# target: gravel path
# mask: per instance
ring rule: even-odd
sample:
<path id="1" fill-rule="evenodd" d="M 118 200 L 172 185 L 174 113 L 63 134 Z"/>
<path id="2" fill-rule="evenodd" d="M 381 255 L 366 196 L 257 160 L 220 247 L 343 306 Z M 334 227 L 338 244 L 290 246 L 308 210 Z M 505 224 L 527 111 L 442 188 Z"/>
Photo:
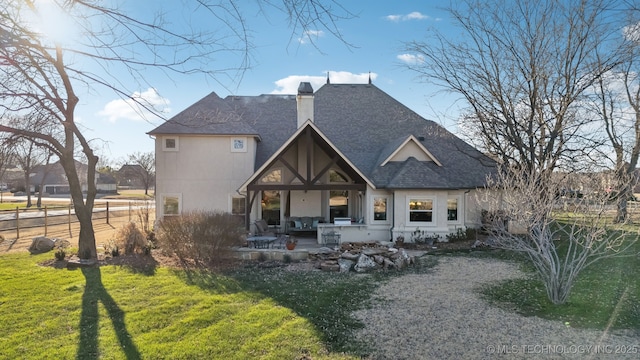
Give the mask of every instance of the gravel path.
<path id="1" fill-rule="evenodd" d="M 438 264 L 430 274 L 411 274 L 394 279 L 377 290 L 375 296 L 383 300 L 371 309 L 358 311 L 355 315 L 367 325 L 356 335 L 374 348 L 373 359 L 562 359 L 570 358 L 583 359 L 640 359 L 640 338 L 631 334 L 616 334 L 566 327 L 562 322 L 524 316 L 492 306 L 480 298 L 477 289 L 481 285 L 505 279 L 525 276 L 514 264 L 498 260 L 457 257 L 440 257 Z"/>

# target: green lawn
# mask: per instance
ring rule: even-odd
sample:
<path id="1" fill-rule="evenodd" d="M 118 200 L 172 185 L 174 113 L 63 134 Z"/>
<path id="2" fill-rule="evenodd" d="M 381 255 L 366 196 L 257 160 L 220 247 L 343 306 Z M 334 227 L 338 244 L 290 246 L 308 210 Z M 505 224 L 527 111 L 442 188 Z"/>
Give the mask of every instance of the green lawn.
<path id="1" fill-rule="evenodd" d="M 366 353 L 366 345 L 355 343 L 349 334 L 362 325 L 348 314 L 366 305 L 371 291 L 388 275 L 370 275 L 305 272 L 291 272 L 281 269 L 244 268 L 222 275 L 205 272 L 188 272 L 159 267 L 143 272 L 113 265 L 83 270 L 70 270 L 39 266 L 39 262 L 53 258 L 53 253 L 34 256 L 23 254 L 4 254 L 0 258 L 0 359 L 34 358 L 83 359 L 293 359 L 308 357 L 315 359 L 341 359 L 358 358 Z"/>
<path id="2" fill-rule="evenodd" d="M 505 281 L 501 283 L 486 287 L 481 291 L 488 300 L 527 315 L 562 321 L 573 327 L 590 328 L 603 330 L 609 327 L 613 329 L 634 329 L 640 331 L 640 242 L 636 242 L 629 252 L 630 256 L 605 259 L 584 270 L 579 276 L 571 292 L 568 302 L 562 305 L 554 305 L 547 298 L 543 283 L 535 277 L 534 269 L 526 260 L 516 255 L 500 251 L 477 253 L 471 256 L 492 256 L 521 262 L 523 270 L 531 274 L 530 278 Z"/>

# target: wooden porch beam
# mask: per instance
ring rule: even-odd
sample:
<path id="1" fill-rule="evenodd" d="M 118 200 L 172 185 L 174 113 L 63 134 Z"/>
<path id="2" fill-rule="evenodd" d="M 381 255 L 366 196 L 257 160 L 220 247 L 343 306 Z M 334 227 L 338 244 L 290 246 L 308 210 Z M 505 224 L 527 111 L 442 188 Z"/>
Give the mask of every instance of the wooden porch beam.
<path id="1" fill-rule="evenodd" d="M 323 175 L 334 165 L 336 164 L 339 159 L 340 158 L 336 155 L 329 164 L 326 165 L 320 172 L 311 182 L 313 184 L 315 184 L 320 178 Z"/>
<path id="2" fill-rule="evenodd" d="M 248 190 L 256 191 L 273 190 L 305 190 L 309 191 L 316 190 L 359 190 L 363 191 L 366 190 L 366 184 L 317 184 L 313 185 L 299 184 L 261 184 L 259 185 L 255 184 L 251 185 L 251 184 L 247 186 Z"/>

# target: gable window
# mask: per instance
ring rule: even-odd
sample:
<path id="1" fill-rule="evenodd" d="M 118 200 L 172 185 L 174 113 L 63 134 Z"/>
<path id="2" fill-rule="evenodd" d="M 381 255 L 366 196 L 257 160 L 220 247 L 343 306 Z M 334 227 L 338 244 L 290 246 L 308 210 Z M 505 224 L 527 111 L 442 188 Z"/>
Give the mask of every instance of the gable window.
<path id="1" fill-rule="evenodd" d="M 387 197 L 374 197 L 373 201 L 374 213 L 374 221 L 386 221 L 387 219 Z"/>
<path id="2" fill-rule="evenodd" d="M 181 213 L 181 194 L 166 194 L 162 196 L 163 215 L 167 216 L 180 215 Z"/>
<path id="3" fill-rule="evenodd" d="M 179 147 L 178 137 L 165 137 L 163 140 L 163 151 L 178 151 Z"/>
<path id="4" fill-rule="evenodd" d="M 448 198 L 447 203 L 447 221 L 453 222 L 458 221 L 459 201 L 457 197 L 453 198 Z"/>
<path id="5" fill-rule="evenodd" d="M 260 183 L 271 184 L 278 184 L 282 183 L 282 170 L 280 169 L 275 169 L 270 172 L 266 174 L 260 179 Z"/>
<path id="6" fill-rule="evenodd" d="M 247 148 L 246 139 L 245 137 L 233 137 L 235 138 L 231 138 L 231 152 L 247 152 Z"/>
<path id="7" fill-rule="evenodd" d="M 409 202 L 409 222 L 433 222 L 433 199 L 417 198 L 412 198 Z"/>

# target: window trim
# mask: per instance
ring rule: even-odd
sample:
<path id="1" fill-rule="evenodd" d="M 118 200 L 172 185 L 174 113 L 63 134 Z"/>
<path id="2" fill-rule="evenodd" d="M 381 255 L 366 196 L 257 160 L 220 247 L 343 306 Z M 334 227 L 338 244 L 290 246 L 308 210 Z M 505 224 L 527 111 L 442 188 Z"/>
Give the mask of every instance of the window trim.
<path id="1" fill-rule="evenodd" d="M 171 152 L 175 152 L 179 151 L 179 139 L 178 137 L 170 136 L 166 136 L 162 138 L 162 150 L 164 151 Z M 175 147 L 171 148 L 166 146 L 167 140 L 174 140 L 175 142 Z"/>
<path id="2" fill-rule="evenodd" d="M 162 212 L 163 216 L 180 216 L 182 213 L 182 194 L 180 193 L 167 193 L 161 195 L 161 200 Z M 165 203 L 165 199 L 170 197 L 173 198 L 177 198 L 178 202 L 178 206 L 177 213 L 166 213 Z"/>
<path id="3" fill-rule="evenodd" d="M 436 212 L 437 206 L 436 197 L 422 196 L 410 196 L 407 197 L 405 209 L 406 209 L 406 216 L 407 224 L 425 226 L 436 226 L 437 222 L 437 210 Z M 431 201 L 431 221 L 411 221 L 411 214 L 412 210 L 410 209 L 410 205 L 413 200 L 418 201 Z M 428 212 L 427 210 L 423 212 Z"/>
<path id="4" fill-rule="evenodd" d="M 389 203 L 390 196 L 386 195 L 372 195 L 371 198 L 371 210 L 372 208 L 371 222 L 376 224 L 389 223 L 390 221 L 390 206 L 389 208 L 390 201 Z M 381 198 L 385 200 L 385 219 L 383 220 L 379 220 L 375 218 L 375 203 L 377 198 Z"/>

